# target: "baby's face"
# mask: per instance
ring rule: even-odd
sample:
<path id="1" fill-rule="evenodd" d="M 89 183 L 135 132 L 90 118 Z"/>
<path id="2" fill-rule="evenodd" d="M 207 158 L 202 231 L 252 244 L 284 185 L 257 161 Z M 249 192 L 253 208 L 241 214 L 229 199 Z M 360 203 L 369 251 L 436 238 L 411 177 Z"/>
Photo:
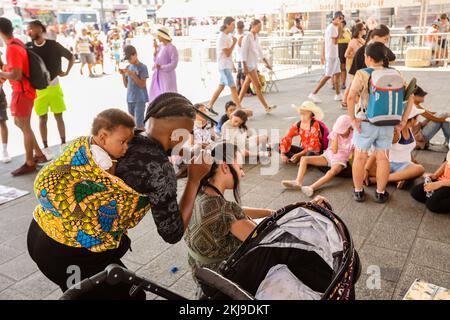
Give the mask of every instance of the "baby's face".
<path id="1" fill-rule="evenodd" d="M 105 133 L 104 144 L 102 147 L 112 158 L 117 159 L 121 158 L 126 154 L 128 147 L 128 143 L 133 137 L 133 129 L 127 128 L 123 126 L 119 126 L 115 128 L 110 132 L 106 131 Z"/>

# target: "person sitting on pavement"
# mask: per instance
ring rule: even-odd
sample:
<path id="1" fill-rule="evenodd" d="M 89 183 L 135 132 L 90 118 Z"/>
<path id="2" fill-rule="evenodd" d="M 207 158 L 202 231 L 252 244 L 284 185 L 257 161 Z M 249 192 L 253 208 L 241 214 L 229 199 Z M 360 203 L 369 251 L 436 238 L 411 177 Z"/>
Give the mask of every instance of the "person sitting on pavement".
<path id="1" fill-rule="evenodd" d="M 252 158 L 256 157 L 258 160 L 262 154 L 261 150 L 261 146 L 267 145 L 268 141 L 268 136 L 264 135 L 253 135 L 251 130 L 247 126 L 248 117 L 245 111 L 239 109 L 234 112 L 229 120 L 223 124 L 222 129 L 222 140 L 228 142 L 235 144 L 239 147 L 240 152 L 242 153 L 244 157 Z"/>
<path id="2" fill-rule="evenodd" d="M 329 182 L 346 168 L 353 151 L 353 146 L 352 142 L 353 134 L 353 130 L 351 120 L 348 115 L 343 115 L 338 118 L 329 137 L 331 142 L 327 150 L 320 156 L 306 156 L 301 158 L 299 171 L 296 180 L 290 181 L 282 181 L 282 185 L 286 188 L 291 189 L 299 189 L 307 196 L 312 197 L 315 191 L 325 184 Z M 303 182 L 307 171 L 308 165 L 323 167 L 329 166 L 330 170 L 323 177 L 310 186 L 303 186 Z"/>
<path id="3" fill-rule="evenodd" d="M 413 127 L 416 123 L 419 115 L 423 114 L 424 110 L 413 107 L 407 124 L 400 133 L 396 132 L 394 133 L 393 144 L 389 151 L 390 171 L 388 182 L 396 183 L 399 190 L 407 187 L 409 182 L 413 182 L 416 178 L 420 177 L 426 172 L 422 165 L 415 163 L 413 158 L 412 153 L 416 146 L 416 142 L 412 130 Z M 366 185 L 376 182 L 377 167 L 376 162 L 376 154 L 373 154 L 369 159 L 366 165 Z"/>
<path id="4" fill-rule="evenodd" d="M 225 105 L 225 113 L 220 119 L 215 129 L 216 133 L 217 134 L 221 135 L 222 129 L 223 124 L 229 120 L 231 116 L 237 109 L 237 108 L 236 104 L 232 101 L 228 101 Z"/>
<path id="5" fill-rule="evenodd" d="M 417 185 L 411 192 L 412 197 L 418 202 L 425 203 L 428 210 L 435 213 L 450 213 L 450 150 L 447 154 L 446 160 L 434 174 L 426 174 L 425 176 L 429 182 Z"/>
<path id="6" fill-rule="evenodd" d="M 450 136 L 450 112 L 442 112 L 434 113 L 430 111 L 427 111 L 423 104 L 428 93 L 418 86 L 414 92 L 414 103 L 416 107 L 425 111 L 420 115 L 425 118 L 425 121 L 417 122 L 412 129 L 414 135 L 417 142 L 416 149 L 422 149 L 420 150 L 428 149 L 431 143 L 431 141 L 438 132 L 442 130 L 445 140 L 445 146 L 447 146 L 449 142 Z"/>
<path id="7" fill-rule="evenodd" d="M 221 262 L 232 255 L 250 235 L 257 225 L 252 219 L 264 218 L 273 214 L 273 210 L 265 209 L 247 208 L 240 205 L 239 185 L 244 174 L 241 164 L 242 155 L 236 145 L 229 143 L 219 143 L 213 150 L 212 154 L 214 162 L 209 173 L 202 179 L 195 202 L 192 217 L 184 238 L 188 248 L 188 260 L 192 270 L 196 267 L 205 267 L 217 271 Z M 224 196 L 227 190 L 233 190 L 235 202 L 227 201 Z M 197 292 L 197 297 L 202 296 L 200 287 Z"/>
<path id="8" fill-rule="evenodd" d="M 282 163 L 292 163 L 297 164 L 303 156 L 318 156 L 323 152 L 323 148 L 321 140 L 321 125 L 319 121 L 323 120 L 324 114 L 322 110 L 312 102 L 306 101 L 300 107 L 294 106 L 300 116 L 300 121 L 293 124 L 286 136 L 282 138 L 279 147 L 275 147 L 274 149 L 280 151 Z M 300 146 L 293 145 L 293 138 L 300 135 Z"/>

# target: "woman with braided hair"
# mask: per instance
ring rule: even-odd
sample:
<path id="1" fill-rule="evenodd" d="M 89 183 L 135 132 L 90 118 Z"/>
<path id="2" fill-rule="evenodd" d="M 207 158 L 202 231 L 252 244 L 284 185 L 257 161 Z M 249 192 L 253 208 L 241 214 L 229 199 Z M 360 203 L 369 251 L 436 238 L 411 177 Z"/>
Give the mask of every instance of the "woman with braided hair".
<path id="1" fill-rule="evenodd" d="M 45 276 L 65 291 L 77 282 L 93 276 L 104 270 L 109 264 L 116 264 L 125 267 L 121 259 L 131 247 L 131 241 L 127 234 L 128 230 L 137 226 L 147 214 L 151 212 L 159 234 L 167 242 L 173 244 L 181 240 L 190 220 L 196 196 L 202 179 L 209 171 L 211 167 L 206 160 L 189 166 L 187 185 L 179 205 L 177 201 L 177 183 L 174 170 L 168 159 L 168 152 L 183 141 L 183 135 L 176 131 L 180 128 L 186 137 L 193 131 L 195 111 L 191 102 L 179 94 L 169 93 L 160 96 L 150 105 L 145 120 L 148 124 L 146 132 L 132 132 L 125 156 L 118 160 L 114 177 L 92 161 L 92 145 L 87 138 L 75 141 L 59 159 L 44 169 L 36 181 L 35 191 L 39 201 L 28 235 L 28 249 L 31 256 Z M 125 283 L 114 286 L 105 283 L 97 286 L 91 291 L 81 295 L 80 300 L 107 300 L 145 299 L 145 293 L 140 289 L 133 298 L 129 294 L 131 287 Z M 77 266 L 76 274 L 70 273 Z"/>

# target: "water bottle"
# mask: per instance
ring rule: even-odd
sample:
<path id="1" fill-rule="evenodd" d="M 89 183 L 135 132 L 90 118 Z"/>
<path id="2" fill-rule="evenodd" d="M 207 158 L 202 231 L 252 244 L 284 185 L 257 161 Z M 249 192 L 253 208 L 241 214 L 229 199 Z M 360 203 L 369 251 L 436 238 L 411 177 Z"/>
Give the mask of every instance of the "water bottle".
<path id="1" fill-rule="evenodd" d="M 424 185 L 426 185 L 430 183 L 432 183 L 432 179 L 431 178 L 427 176 L 426 178 L 425 176 L 425 181 Z M 434 193 L 434 191 L 431 191 L 426 193 L 427 198 L 430 198 Z"/>

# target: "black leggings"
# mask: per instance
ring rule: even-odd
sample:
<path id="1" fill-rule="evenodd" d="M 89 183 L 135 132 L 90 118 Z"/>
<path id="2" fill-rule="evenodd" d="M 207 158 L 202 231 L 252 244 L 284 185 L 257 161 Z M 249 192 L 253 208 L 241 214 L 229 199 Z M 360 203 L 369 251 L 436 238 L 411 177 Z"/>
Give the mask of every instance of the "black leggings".
<path id="1" fill-rule="evenodd" d="M 111 264 L 117 264 L 123 267 L 126 267 L 120 260 L 130 248 L 130 241 L 128 237 L 124 235 L 118 249 L 100 253 L 95 253 L 83 248 L 74 248 L 59 243 L 48 237 L 33 219 L 29 228 L 27 240 L 28 250 L 31 257 L 37 264 L 41 272 L 50 280 L 59 286 L 64 293 L 68 288 L 68 281 L 73 274 L 68 273 L 69 266 L 78 266 L 81 272 L 80 279 L 82 280 L 93 276 L 105 270 L 106 267 Z M 80 299 L 85 300 L 145 300 L 146 296 L 144 291 L 138 292 L 135 298 L 130 298 L 129 293 L 131 286 L 124 283 L 112 286 L 106 284 L 98 285 L 94 290 L 83 295 Z M 70 287 L 75 283 L 69 283 Z"/>
<path id="2" fill-rule="evenodd" d="M 292 145 L 289 151 L 290 152 L 285 153 L 285 154 L 288 158 L 292 158 L 295 155 L 303 151 L 303 150 L 301 147 Z M 304 155 L 307 156 L 319 156 L 320 154 L 321 153 L 313 152 L 308 152 Z M 279 145 L 275 145 L 275 151 L 276 149 L 279 153 Z"/>
<path id="3" fill-rule="evenodd" d="M 412 197 L 416 200 L 422 203 L 425 203 L 427 208 L 431 211 L 435 213 L 439 213 L 443 214 L 446 213 L 450 213 L 450 187 L 444 187 L 436 190 L 430 198 L 427 198 L 426 193 L 424 190 L 424 184 L 420 184 L 413 188 L 411 192 Z"/>

